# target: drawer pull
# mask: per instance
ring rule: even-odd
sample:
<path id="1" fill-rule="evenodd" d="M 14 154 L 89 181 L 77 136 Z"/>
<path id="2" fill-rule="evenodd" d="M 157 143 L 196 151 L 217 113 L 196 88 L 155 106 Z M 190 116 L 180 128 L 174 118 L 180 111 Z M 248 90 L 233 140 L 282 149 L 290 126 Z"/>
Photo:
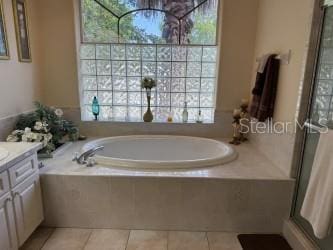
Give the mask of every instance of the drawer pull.
<path id="1" fill-rule="evenodd" d="M 19 192 L 15 192 L 13 196 L 14 199 L 16 196 L 20 196 L 20 193 Z"/>
<path id="2" fill-rule="evenodd" d="M 7 203 L 12 201 L 13 199 L 10 197 L 9 197 L 5 200 L 4 204 L 5 208 L 7 205 Z"/>

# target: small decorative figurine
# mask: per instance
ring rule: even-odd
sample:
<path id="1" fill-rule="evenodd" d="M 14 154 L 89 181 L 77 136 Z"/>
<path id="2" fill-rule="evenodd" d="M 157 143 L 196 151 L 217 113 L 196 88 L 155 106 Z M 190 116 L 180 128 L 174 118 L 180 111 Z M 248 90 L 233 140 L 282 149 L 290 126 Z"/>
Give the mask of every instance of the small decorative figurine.
<path id="1" fill-rule="evenodd" d="M 247 136 L 249 131 L 250 117 L 248 111 L 249 101 L 246 99 L 242 99 L 240 109 L 241 109 L 240 118 L 240 141 L 243 142 L 248 140 Z"/>
<path id="2" fill-rule="evenodd" d="M 167 122 L 170 123 L 174 122 L 173 121 L 173 118 L 171 114 L 172 113 L 170 113 L 167 118 Z"/>
<path id="3" fill-rule="evenodd" d="M 95 118 L 95 121 L 99 120 L 98 119 L 98 118 L 100 111 L 100 106 L 98 100 L 96 96 L 94 96 L 92 104 L 92 112 Z"/>
<path id="4" fill-rule="evenodd" d="M 196 123 L 203 123 L 202 114 L 200 109 L 199 111 L 197 117 Z"/>
<path id="5" fill-rule="evenodd" d="M 229 144 L 239 145 L 241 143 L 240 140 L 240 128 L 241 110 L 239 109 L 235 109 L 233 113 L 233 116 L 234 120 L 232 124 L 233 128 L 233 140 L 229 142 L 231 143 Z"/>
<path id="6" fill-rule="evenodd" d="M 155 80 L 149 77 L 144 77 L 141 82 L 142 88 L 146 89 L 146 93 L 147 97 L 148 108 L 146 112 L 143 117 L 144 122 L 152 122 L 154 117 L 153 116 L 150 105 L 151 99 L 151 89 L 157 86 Z"/>

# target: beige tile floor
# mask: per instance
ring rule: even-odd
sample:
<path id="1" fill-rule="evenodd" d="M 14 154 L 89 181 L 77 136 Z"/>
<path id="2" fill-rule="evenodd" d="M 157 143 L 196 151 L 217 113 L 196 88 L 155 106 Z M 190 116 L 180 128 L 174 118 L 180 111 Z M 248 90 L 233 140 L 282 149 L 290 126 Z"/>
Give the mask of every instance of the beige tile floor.
<path id="1" fill-rule="evenodd" d="M 55 229 L 42 227 L 37 229 L 24 245 L 19 249 L 24 250 L 112 250 L 240 250 L 242 249 L 237 239 L 237 233 L 211 232 L 191 232 L 167 231 L 124 230 L 102 229 L 85 229 L 63 228 L 57 228 Z"/>

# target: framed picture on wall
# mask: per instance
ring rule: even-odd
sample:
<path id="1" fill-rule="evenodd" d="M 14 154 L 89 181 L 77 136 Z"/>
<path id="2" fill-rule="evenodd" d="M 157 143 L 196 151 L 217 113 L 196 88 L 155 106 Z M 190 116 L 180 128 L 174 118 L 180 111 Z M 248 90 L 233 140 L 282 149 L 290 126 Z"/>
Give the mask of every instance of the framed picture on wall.
<path id="1" fill-rule="evenodd" d="M 14 12 L 15 26 L 17 41 L 18 52 L 19 60 L 22 62 L 31 62 L 31 54 L 29 37 L 28 22 L 27 8 L 26 4 L 26 0 L 13 0 L 13 8 Z"/>
<path id="2" fill-rule="evenodd" d="M 0 60 L 8 60 L 9 58 L 9 50 L 7 38 L 5 22 L 4 12 L 3 7 L 2 0 L 0 0 Z"/>

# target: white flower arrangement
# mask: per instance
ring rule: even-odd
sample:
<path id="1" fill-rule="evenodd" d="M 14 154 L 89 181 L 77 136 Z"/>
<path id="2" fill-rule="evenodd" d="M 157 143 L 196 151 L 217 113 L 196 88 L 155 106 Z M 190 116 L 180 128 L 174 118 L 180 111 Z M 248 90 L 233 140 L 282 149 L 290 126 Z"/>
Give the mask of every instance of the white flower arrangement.
<path id="1" fill-rule="evenodd" d="M 60 118 L 62 117 L 64 113 L 63 114 L 63 110 L 58 108 L 59 109 L 55 109 L 55 111 L 54 111 L 56 115 Z"/>
<path id="2" fill-rule="evenodd" d="M 34 130 L 39 131 L 49 132 L 48 125 L 46 122 L 37 121 L 34 126 Z"/>
<path id="3" fill-rule="evenodd" d="M 36 122 L 34 128 L 35 130 L 40 131 L 42 131 L 40 133 L 36 132 L 32 132 L 31 128 L 27 127 L 23 130 L 15 130 L 7 137 L 7 141 L 10 142 L 16 142 L 20 141 L 27 142 L 40 142 L 44 145 L 42 146 L 45 147 L 51 142 L 52 137 L 53 137 L 51 133 L 48 133 L 47 128 L 47 124 L 45 123 L 40 122 Z"/>
<path id="4" fill-rule="evenodd" d="M 45 106 L 40 103 L 36 102 L 36 111 L 26 114 L 20 116 L 15 127 L 15 129 L 7 138 L 7 142 L 39 142 L 43 144 L 43 148 L 39 152 L 40 154 L 49 155 L 57 148 L 65 143 L 70 140 L 73 141 L 79 139 L 79 130 L 72 122 L 67 120 L 63 118 L 64 113 L 62 109 L 56 108 L 52 108 Z"/>

